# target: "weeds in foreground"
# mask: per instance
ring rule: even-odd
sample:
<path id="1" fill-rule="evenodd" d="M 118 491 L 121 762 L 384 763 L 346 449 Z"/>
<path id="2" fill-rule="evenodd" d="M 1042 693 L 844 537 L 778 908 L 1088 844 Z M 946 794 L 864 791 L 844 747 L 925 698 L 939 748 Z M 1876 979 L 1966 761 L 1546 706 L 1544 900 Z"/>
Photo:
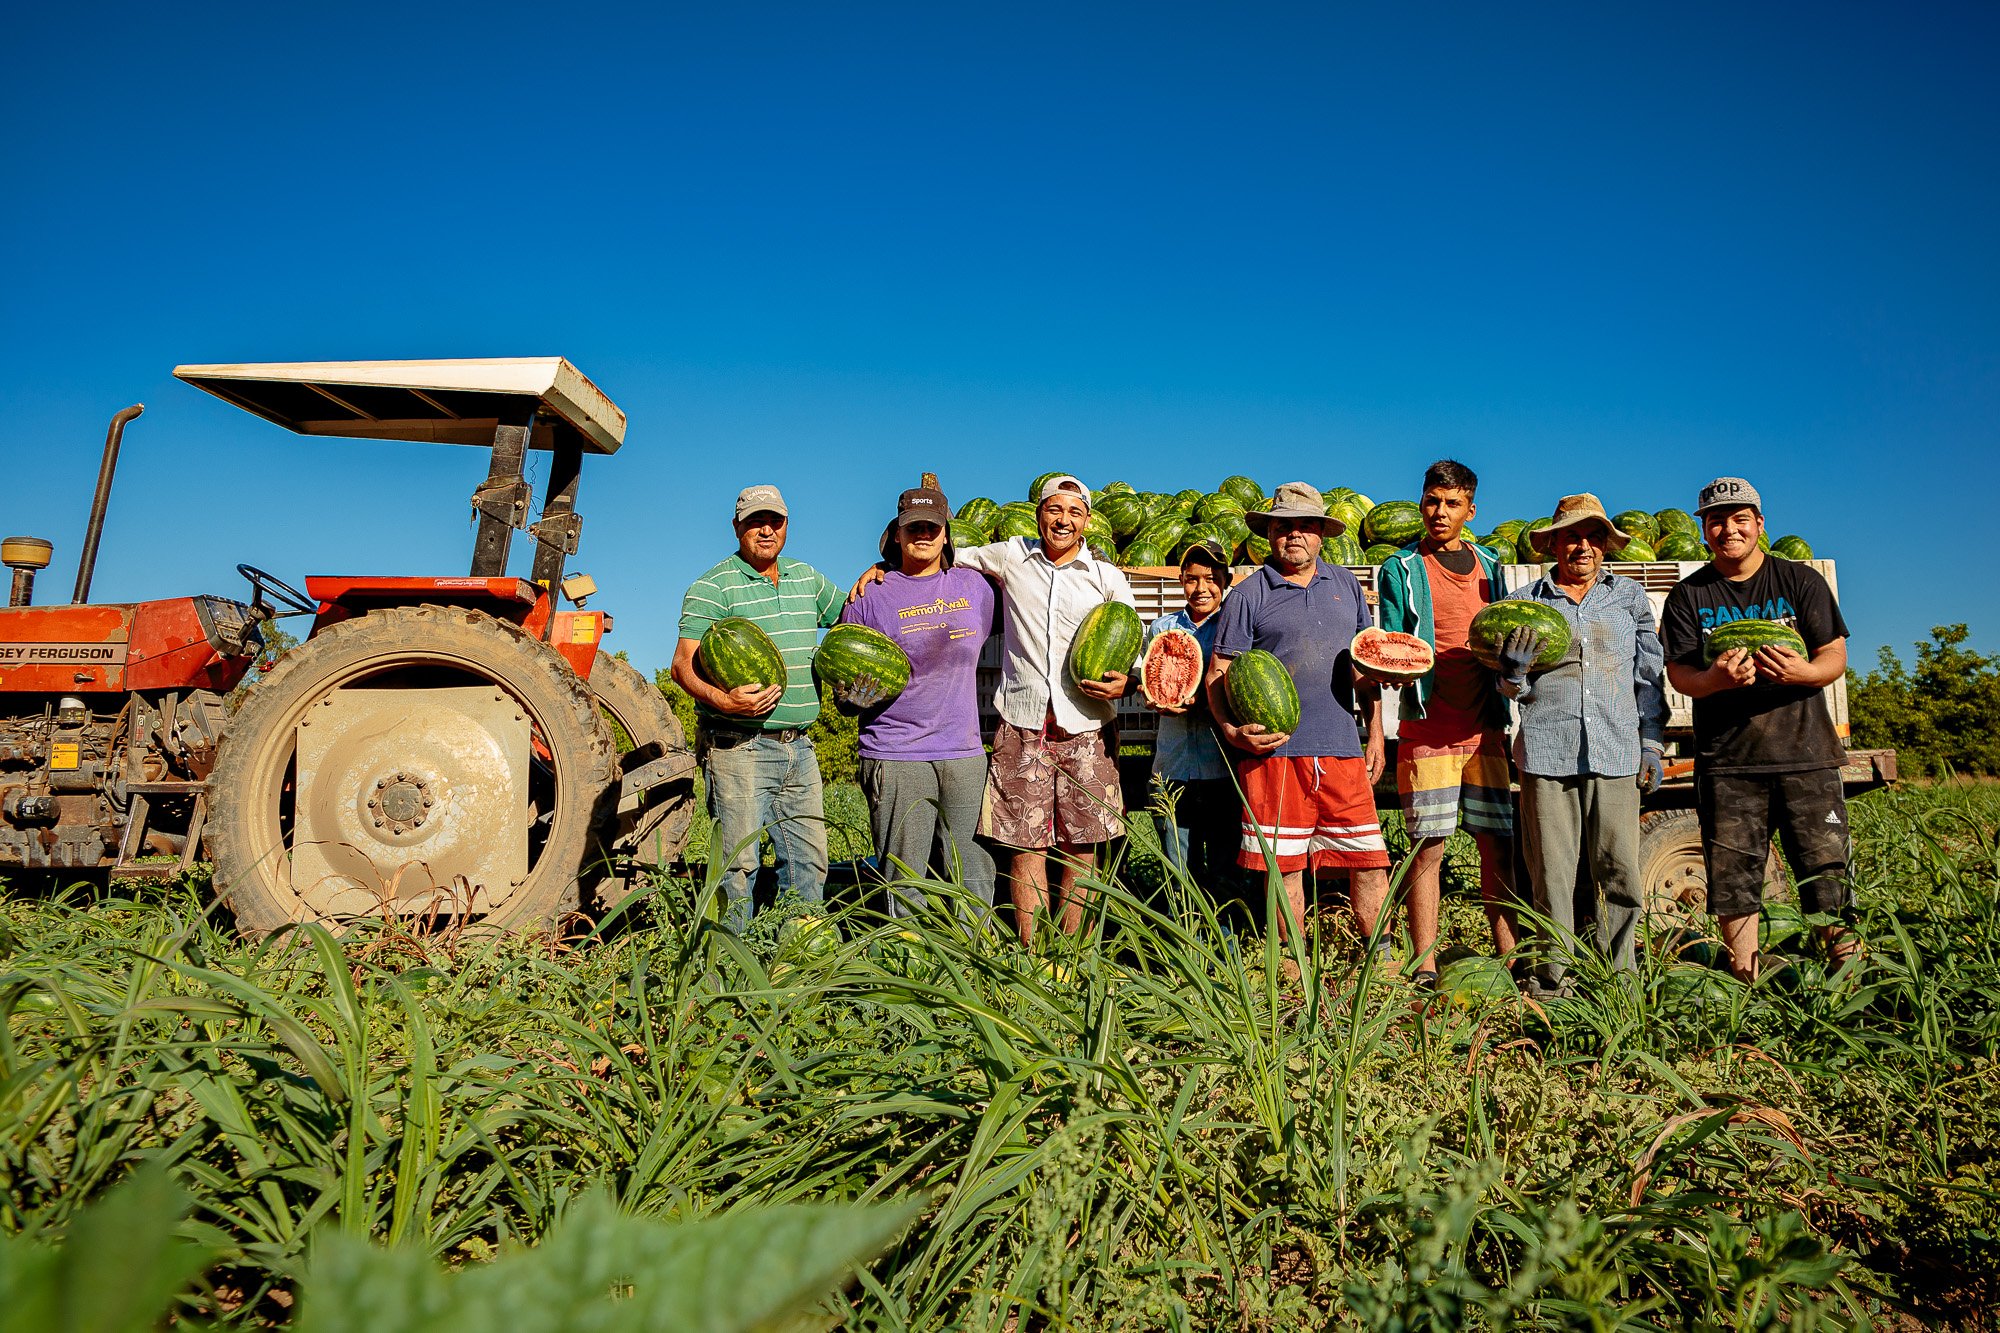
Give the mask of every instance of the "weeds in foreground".
<path id="1" fill-rule="evenodd" d="M 340 942 L 308 930 L 248 948 L 212 925 L 198 898 L 9 901 L 0 946 L 0 1233 L 50 1242 L 71 1232 L 89 1201 L 152 1162 L 193 1200 L 179 1234 L 206 1251 L 202 1276 L 180 1289 L 188 1317 L 237 1324 L 285 1323 L 309 1285 L 319 1237 L 373 1238 L 461 1268 L 547 1237 L 596 1190 L 636 1217 L 696 1220 L 756 1205 L 922 1201 L 919 1222 L 860 1272 L 840 1311 L 857 1329 L 1077 1329 L 1853 1326 L 1893 1310 L 1971 1320 L 1991 1306 L 2000 1213 L 1992 1183 L 2000 1131 L 2000 798 L 1885 792 L 1855 805 L 1865 964 L 1829 982 L 1806 952 L 1754 988 L 1658 949 L 1635 986 L 1584 968 L 1584 997 L 1545 1008 L 1471 989 L 1429 998 L 1384 975 L 1349 939 L 1314 940 L 1288 982 L 1275 945 L 1219 919 L 1204 893 L 1172 877 L 1146 895 L 1100 877 L 1087 933 L 1014 947 L 933 882 L 939 910 L 894 923 L 852 908 L 817 926 L 774 918 L 740 938 L 713 925 L 704 891 L 667 881 L 591 941 L 428 939 L 372 926 Z M 1765 943 L 1783 955 L 1809 925 L 1775 912 Z"/>

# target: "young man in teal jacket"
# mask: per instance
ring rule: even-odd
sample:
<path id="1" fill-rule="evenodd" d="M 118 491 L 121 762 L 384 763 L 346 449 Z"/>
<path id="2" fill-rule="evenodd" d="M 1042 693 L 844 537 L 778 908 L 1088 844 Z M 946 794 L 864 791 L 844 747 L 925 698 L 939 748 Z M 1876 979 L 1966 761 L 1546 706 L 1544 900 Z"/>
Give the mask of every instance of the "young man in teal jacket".
<path id="1" fill-rule="evenodd" d="M 1435 668 L 1402 690 L 1399 708 L 1397 782 L 1413 856 L 1405 882 L 1411 940 L 1420 985 L 1434 979 L 1440 874 L 1445 842 L 1461 823 L 1479 845 L 1481 893 L 1498 954 L 1508 956 L 1517 944 L 1512 907 L 1513 823 L 1509 761 L 1506 744 L 1507 706 L 1488 671 L 1471 655 L 1466 630 L 1477 611 L 1504 595 L 1497 557 L 1462 534 L 1475 513 L 1476 474 L 1462 463 L 1443 459 L 1426 470 L 1421 505 L 1426 535 L 1382 563 L 1376 578 L 1382 628 L 1417 635 L 1434 646 Z"/>

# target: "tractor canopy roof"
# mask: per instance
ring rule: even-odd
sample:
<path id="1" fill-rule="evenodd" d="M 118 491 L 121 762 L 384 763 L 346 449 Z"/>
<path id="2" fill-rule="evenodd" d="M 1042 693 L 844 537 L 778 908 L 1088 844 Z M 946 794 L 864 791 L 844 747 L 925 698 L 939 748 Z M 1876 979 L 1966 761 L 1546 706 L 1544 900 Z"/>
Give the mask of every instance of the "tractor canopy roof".
<path id="1" fill-rule="evenodd" d="M 623 444 L 626 415 L 566 358 L 545 357 L 451 360 L 185 365 L 174 368 L 175 376 L 237 406 L 301 434 L 491 446 L 497 425 L 524 425 L 530 410 L 536 414 L 530 447 L 544 449 L 577 444 L 586 453 L 612 454 Z"/>

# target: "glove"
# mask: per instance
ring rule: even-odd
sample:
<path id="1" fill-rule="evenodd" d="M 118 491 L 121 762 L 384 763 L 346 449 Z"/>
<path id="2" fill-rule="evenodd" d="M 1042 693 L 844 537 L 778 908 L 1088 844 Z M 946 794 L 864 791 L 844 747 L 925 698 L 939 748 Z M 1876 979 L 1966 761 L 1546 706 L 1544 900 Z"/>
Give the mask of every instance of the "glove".
<path id="1" fill-rule="evenodd" d="M 1642 750 L 1641 761 L 1637 779 L 1639 790 L 1645 794 L 1650 794 L 1661 786 L 1665 779 L 1663 753 L 1649 746 L 1644 746 Z"/>
<path id="2" fill-rule="evenodd" d="M 1542 636 L 1532 628 L 1521 627 L 1510 631 L 1503 641 L 1499 653 L 1500 670 L 1503 677 L 1511 683 L 1519 684 L 1525 681 L 1529 669 L 1539 656 L 1543 643 Z"/>
<path id="3" fill-rule="evenodd" d="M 862 712 L 882 702 L 888 692 L 881 683 L 870 677 L 865 676 L 836 691 L 836 698 L 844 706 L 856 712 Z"/>

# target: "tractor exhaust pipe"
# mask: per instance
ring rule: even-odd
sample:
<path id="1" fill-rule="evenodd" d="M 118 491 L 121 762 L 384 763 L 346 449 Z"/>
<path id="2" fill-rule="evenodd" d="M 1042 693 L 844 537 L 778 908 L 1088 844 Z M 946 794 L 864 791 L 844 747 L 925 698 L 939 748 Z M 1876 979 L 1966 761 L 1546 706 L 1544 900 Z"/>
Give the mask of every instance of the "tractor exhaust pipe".
<path id="1" fill-rule="evenodd" d="M 112 419 L 109 427 L 86 536 L 80 554 L 77 579 L 71 604 L 87 602 L 123 433 L 127 424 L 145 411 L 143 404 L 135 404 L 118 412 Z"/>

